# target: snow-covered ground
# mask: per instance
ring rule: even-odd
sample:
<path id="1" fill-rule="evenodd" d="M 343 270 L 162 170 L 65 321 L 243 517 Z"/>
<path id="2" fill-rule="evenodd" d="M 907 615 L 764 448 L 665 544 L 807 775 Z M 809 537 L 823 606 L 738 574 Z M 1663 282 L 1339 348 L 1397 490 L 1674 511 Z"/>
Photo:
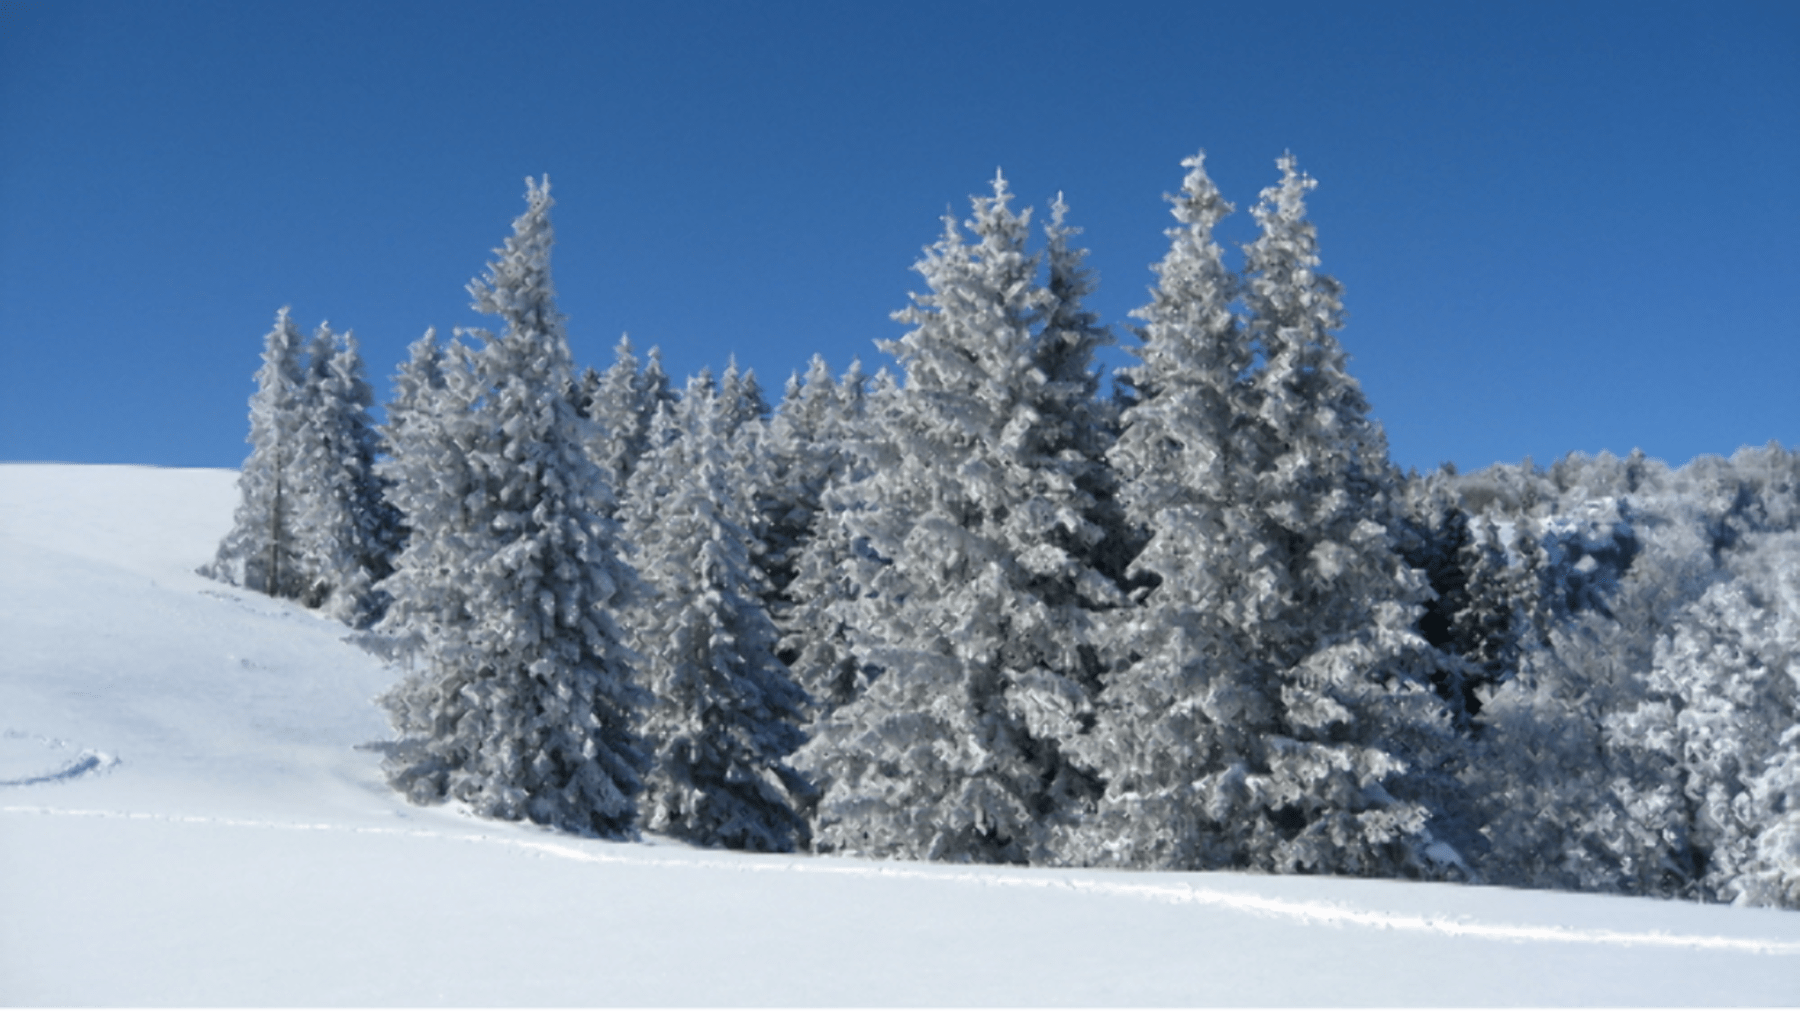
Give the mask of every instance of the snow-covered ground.
<path id="1" fill-rule="evenodd" d="M 394 675 L 342 639 L 348 630 L 295 607 L 194 576 L 230 523 L 234 471 L 0 464 L 0 1004 L 157 1005 L 1517 1005 L 1800 1004 L 1800 914 L 1626 899 L 1343 879 L 964 867 L 703 851 L 665 841 L 605 843 L 406 805 L 381 784 L 375 754 L 355 747 L 386 735 L 372 698 Z"/>

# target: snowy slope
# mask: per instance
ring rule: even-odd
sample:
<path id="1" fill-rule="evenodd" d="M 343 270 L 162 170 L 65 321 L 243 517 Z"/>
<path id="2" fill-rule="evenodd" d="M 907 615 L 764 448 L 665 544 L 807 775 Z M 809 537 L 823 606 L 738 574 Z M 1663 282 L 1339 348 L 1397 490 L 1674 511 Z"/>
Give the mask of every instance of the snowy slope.
<path id="1" fill-rule="evenodd" d="M 232 471 L 0 464 L 0 1004 L 1000 1005 L 1227 1005 L 1800 1004 L 1800 914 L 1480 888 L 1310 878 L 969 868 L 701 851 L 662 841 L 620 845 L 405 806 L 380 783 L 375 754 L 354 747 L 386 733 L 370 699 L 393 675 L 341 639 L 347 630 L 292 605 L 214 584 L 193 574 L 228 525 L 235 496 Z"/>

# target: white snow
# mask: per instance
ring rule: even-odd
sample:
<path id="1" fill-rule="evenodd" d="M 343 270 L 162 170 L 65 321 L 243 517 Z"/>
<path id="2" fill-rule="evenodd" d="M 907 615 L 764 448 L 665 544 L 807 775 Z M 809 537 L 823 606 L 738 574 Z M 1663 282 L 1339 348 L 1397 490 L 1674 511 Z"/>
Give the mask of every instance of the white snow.
<path id="1" fill-rule="evenodd" d="M 348 630 L 297 607 L 194 576 L 231 522 L 234 472 L 4 463 L 0 468 L 0 1004 L 11 1005 L 1642 1005 L 1800 1004 L 1800 914 L 1627 899 L 1362 880 L 946 866 L 695 850 L 659 839 L 615 844 L 407 806 L 381 783 L 376 754 L 354 747 L 387 734 L 371 698 L 395 675 L 343 640 Z"/>

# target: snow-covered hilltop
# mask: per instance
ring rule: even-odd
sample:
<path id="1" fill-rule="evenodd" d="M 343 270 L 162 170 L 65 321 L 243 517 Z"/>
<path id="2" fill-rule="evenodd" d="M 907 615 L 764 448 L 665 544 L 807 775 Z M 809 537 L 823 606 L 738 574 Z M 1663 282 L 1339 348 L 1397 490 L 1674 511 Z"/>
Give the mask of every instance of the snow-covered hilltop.
<path id="1" fill-rule="evenodd" d="M 397 675 L 343 640 L 350 630 L 297 605 L 195 576 L 232 522 L 234 472 L 128 467 L 0 464 L 0 1004 L 1012 1005 L 1379 1004 L 1790 1004 L 1800 996 L 1800 916 L 1789 912 L 1503 889 L 1298 876 L 1026 869 L 748 854 L 693 848 L 658 836 L 623 844 L 477 818 L 449 807 L 412 807 L 383 783 L 378 754 L 355 747 L 390 733 L 371 702 Z"/>

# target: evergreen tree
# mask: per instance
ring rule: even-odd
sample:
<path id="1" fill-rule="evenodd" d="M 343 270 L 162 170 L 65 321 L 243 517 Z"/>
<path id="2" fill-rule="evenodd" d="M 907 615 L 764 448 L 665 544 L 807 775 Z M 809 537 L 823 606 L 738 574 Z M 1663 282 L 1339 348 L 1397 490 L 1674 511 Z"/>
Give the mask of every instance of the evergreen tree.
<path id="1" fill-rule="evenodd" d="M 1405 483 L 1405 515 L 1399 527 L 1399 549 L 1406 562 L 1424 575 L 1433 592 L 1418 623 L 1419 633 L 1447 660 L 1431 675 L 1432 686 L 1444 700 L 1458 729 L 1468 731 L 1480 711 L 1482 695 L 1507 679 L 1516 668 L 1526 613 L 1519 576 L 1512 572 L 1499 528 L 1490 516 L 1471 518 L 1451 484 L 1454 469 L 1421 479 L 1415 476 Z"/>
<path id="2" fill-rule="evenodd" d="M 1082 758 L 1107 780 L 1097 815 L 1080 827 L 1067 855 L 1076 862 L 1161 867 L 1216 867 L 1250 863 L 1221 816 L 1234 792 L 1243 793 L 1248 764 L 1277 705 L 1256 680 L 1253 615 L 1244 614 L 1246 590 L 1255 586 L 1258 533 L 1235 507 L 1255 486 L 1245 448 L 1238 443 L 1245 397 L 1240 378 L 1251 365 L 1251 347 L 1230 307 L 1238 291 L 1212 231 L 1230 209 L 1204 172 L 1202 154 L 1182 162 L 1189 171 L 1180 194 L 1171 198 L 1176 221 L 1149 305 L 1138 310 L 1141 364 L 1125 373 L 1137 399 L 1121 413 L 1122 434 L 1112 452 L 1127 520 L 1146 542 L 1130 569 L 1144 606 L 1122 615 L 1116 631 L 1120 669 L 1108 677 L 1097 729 L 1083 741 Z"/>
<path id="3" fill-rule="evenodd" d="M 448 373 L 440 410 L 424 417 L 445 430 L 428 442 L 452 448 L 460 466 L 437 480 L 435 491 L 401 487 L 401 497 L 423 495 L 447 529 L 402 553 L 399 573 L 388 583 L 400 631 L 423 625 L 422 666 L 381 698 L 400 736 L 386 762 L 390 783 L 417 803 L 456 798 L 486 816 L 539 822 L 583 833 L 620 836 L 633 828 L 643 760 L 634 726 L 645 695 L 635 683 L 614 615 L 627 604 L 637 578 L 616 555 L 614 526 L 595 507 L 605 500 L 604 477 L 584 451 L 585 422 L 574 411 L 570 357 L 550 278 L 550 198 L 547 182 L 528 182 L 528 208 L 483 278 L 469 285 L 476 310 L 501 317 L 502 333 L 476 332 L 483 346 L 460 356 L 465 368 Z"/>
<path id="4" fill-rule="evenodd" d="M 795 795 L 807 795 L 805 782 L 784 761 L 800 744 L 805 697 L 775 654 L 777 631 L 765 608 L 763 577 L 752 561 L 752 511 L 743 491 L 754 485 L 730 452 L 725 399 L 695 382 L 675 410 L 660 408 L 653 425 L 652 446 L 634 475 L 622 515 L 633 562 L 653 591 L 635 614 L 634 639 L 642 660 L 643 681 L 657 698 L 645 719 L 644 733 L 655 749 L 643 801 L 646 826 L 701 844 L 767 851 L 787 851 L 803 840 L 805 824 L 795 810 Z"/>
<path id="5" fill-rule="evenodd" d="M 753 370 L 741 370 L 732 355 L 719 386 L 723 423 L 728 436 L 733 436 L 746 424 L 763 420 L 769 415 L 769 409 Z"/>
<path id="6" fill-rule="evenodd" d="M 868 458 L 869 403 L 885 403 L 895 390 L 885 369 L 878 374 L 872 394 L 857 362 L 838 380 L 833 398 L 824 397 L 823 362 L 817 360 L 797 398 L 790 398 L 771 425 L 771 478 L 762 506 L 768 549 L 766 569 L 778 591 L 773 613 L 782 632 L 781 657 L 813 701 L 815 722 L 853 699 L 864 686 L 863 673 L 850 650 L 843 607 L 856 593 L 845 573 L 853 548 L 849 529 L 838 516 L 849 507 L 841 492 L 869 475 L 861 461 Z"/>
<path id="7" fill-rule="evenodd" d="M 200 570 L 205 576 L 278 597 L 298 597 L 303 587 L 300 543 L 297 529 L 306 490 L 296 477 L 295 464 L 299 432 L 304 420 L 302 394 L 305 383 L 301 334 L 286 307 L 279 310 L 274 327 L 266 337 L 263 364 L 256 375 L 258 388 L 250 400 L 250 454 L 242 466 L 238 482 L 240 498 L 232 528 L 223 539 L 213 562 Z"/>
<path id="8" fill-rule="evenodd" d="M 976 200 L 971 246 L 948 217 L 944 236 L 917 267 L 931 289 L 896 317 L 914 329 L 889 346 L 908 371 L 906 385 L 894 394 L 865 476 L 842 492 L 853 507 L 833 516 L 847 531 L 846 578 L 855 590 L 838 605 L 858 665 L 879 671 L 866 691 L 821 722 L 799 761 L 822 785 L 815 846 L 874 855 L 986 861 L 1047 860 L 1051 827 L 1077 814 L 1096 787 L 1065 759 L 1057 742 L 1081 733 L 1098 683 L 1096 610 L 1113 605 L 1119 593 L 1091 559 L 1106 532 L 1093 520 L 1098 506 L 1076 478 L 1090 462 L 1065 459 L 1052 448 L 1071 420 L 1041 414 L 1054 400 L 1039 362 L 1042 323 L 1054 299 L 1036 279 L 1040 259 L 1025 252 L 1029 214 L 1013 214 L 1004 180 L 996 178 L 994 197 Z"/>
<path id="9" fill-rule="evenodd" d="M 782 401 L 769 422 L 762 448 L 767 470 L 766 483 L 758 497 L 759 537 L 765 544 L 762 563 L 778 599 L 792 582 L 801 549 L 810 539 L 826 488 L 844 473 L 848 455 L 844 444 L 854 420 L 862 380 L 857 365 L 845 378 L 845 383 L 858 389 L 848 398 L 822 357 L 814 355 L 804 379 L 797 373 L 789 379 Z"/>
<path id="10" fill-rule="evenodd" d="M 386 486 L 386 498 L 402 519 L 406 534 L 391 576 L 380 584 L 389 601 L 379 629 L 400 650 L 415 654 L 427 639 L 441 639 L 449 629 L 465 622 L 470 610 L 465 586 L 453 577 L 474 520 L 468 499 L 477 493 L 478 482 L 460 441 L 464 422 L 478 396 L 466 348 L 458 341 L 441 346 L 433 329 L 409 347 L 409 359 L 394 376 L 395 398 L 387 407 L 387 423 L 383 432 L 389 456 L 375 465 Z"/>
<path id="11" fill-rule="evenodd" d="M 675 401 L 666 377 L 661 370 L 658 352 L 652 348 L 649 368 L 641 368 L 629 337 L 623 335 L 615 349 L 615 363 L 602 375 L 589 369 L 583 379 L 582 413 L 596 424 L 589 447 L 591 457 L 602 467 L 615 494 L 622 494 L 634 468 L 648 446 L 650 426 L 659 405 Z"/>
<path id="12" fill-rule="evenodd" d="M 322 324 L 312 342 L 302 399 L 307 411 L 298 434 L 295 470 L 308 494 L 297 523 L 306 585 L 300 600 L 354 626 L 363 627 L 378 617 L 381 605 L 373 585 L 389 574 L 398 536 L 398 516 L 384 498 L 384 485 L 375 470 L 379 441 L 369 410 L 374 397 L 353 334 L 336 335 Z"/>
<path id="13" fill-rule="evenodd" d="M 1125 667 L 1110 677 L 1090 758 L 1108 782 L 1101 809 L 1077 858 L 1162 867 L 1234 867 L 1375 875 L 1427 872 L 1453 856 L 1434 843 L 1428 824 L 1448 786 L 1437 768 L 1451 735 L 1428 678 L 1436 657 L 1412 629 L 1426 586 L 1395 550 L 1396 519 L 1385 448 L 1333 336 L 1341 317 L 1337 283 L 1321 273 L 1301 197 L 1312 184 L 1283 158 L 1284 177 L 1255 210 L 1263 235 L 1246 248 L 1246 279 L 1238 284 L 1225 270 L 1211 230 L 1229 210 L 1195 158 L 1174 210 L 1178 221 L 1151 304 L 1141 311 L 1144 362 L 1130 376 L 1139 400 L 1122 413 L 1124 431 L 1115 452 L 1128 516 L 1150 539 L 1133 566 L 1145 586 L 1143 606 L 1121 626 Z M 1229 308 L 1239 294 L 1249 314 L 1241 325 Z"/>
<path id="14" fill-rule="evenodd" d="M 1262 234 L 1245 248 L 1243 299 L 1249 336 L 1260 360 L 1249 376 L 1248 450 L 1255 464 L 1244 548 L 1253 553 L 1245 602 L 1274 717 L 1250 762 L 1251 803 L 1231 817 L 1250 836 L 1257 863 L 1275 868 L 1364 874 L 1429 873 L 1437 856 L 1428 822 L 1470 844 L 1453 823 L 1454 790 L 1445 773 L 1457 756 L 1445 712 L 1428 679 L 1445 661 L 1413 629 L 1429 589 L 1395 549 L 1400 517 L 1384 435 L 1374 420 L 1333 333 L 1342 326 L 1341 286 L 1319 271 L 1315 228 L 1305 217 L 1304 194 L 1317 184 L 1284 155 L 1281 183 L 1264 191 L 1253 213 Z"/>

